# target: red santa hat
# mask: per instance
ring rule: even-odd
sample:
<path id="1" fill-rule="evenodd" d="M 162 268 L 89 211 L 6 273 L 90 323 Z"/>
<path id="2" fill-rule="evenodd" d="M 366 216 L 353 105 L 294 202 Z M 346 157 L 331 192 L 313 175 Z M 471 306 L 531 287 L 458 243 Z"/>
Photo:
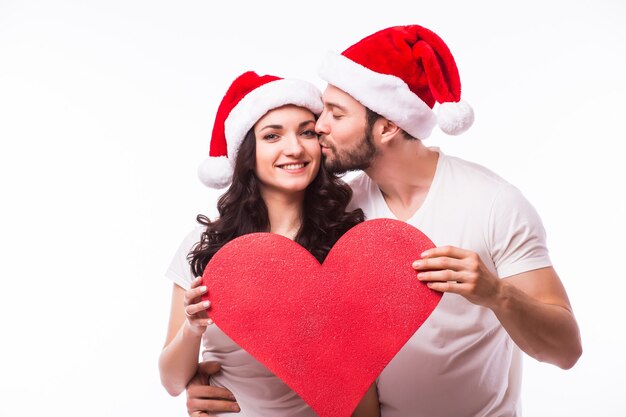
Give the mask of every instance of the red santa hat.
<path id="1" fill-rule="evenodd" d="M 310 83 L 302 80 L 286 79 L 270 75 L 259 76 L 255 72 L 249 71 L 236 78 L 227 91 L 218 108 L 211 138 L 209 155 L 199 167 L 198 174 L 201 181 L 207 186 L 213 188 L 223 188 L 231 183 L 234 165 L 239 148 L 248 132 L 260 118 L 273 109 L 290 104 L 306 108 L 318 116 L 323 108 L 320 89 Z"/>
<path id="2" fill-rule="evenodd" d="M 457 66 L 449 49 L 440 37 L 426 28 L 416 25 L 390 27 L 377 32 L 361 40 L 347 49 L 342 54 L 328 53 L 321 65 L 319 73 L 324 80 L 349 94 L 366 107 L 392 121 L 412 136 L 421 139 L 427 138 L 436 124 L 446 133 L 454 135 L 462 133 L 470 127 L 474 119 L 473 109 L 461 99 L 461 86 Z M 432 109 L 436 101 L 440 104 L 436 116 Z"/>

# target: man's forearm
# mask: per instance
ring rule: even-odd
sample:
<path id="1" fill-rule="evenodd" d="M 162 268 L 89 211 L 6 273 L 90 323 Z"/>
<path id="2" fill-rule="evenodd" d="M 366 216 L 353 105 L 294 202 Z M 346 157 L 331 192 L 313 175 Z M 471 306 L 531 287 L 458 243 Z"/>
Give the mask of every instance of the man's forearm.
<path id="1" fill-rule="evenodd" d="M 575 364 L 582 353 L 582 349 L 579 329 L 572 312 L 564 306 L 544 303 L 533 298 L 518 288 L 503 280 L 498 303 L 492 309 L 503 326 L 516 344 L 526 353 L 537 360 L 553 364 L 564 369 L 569 369 Z"/>

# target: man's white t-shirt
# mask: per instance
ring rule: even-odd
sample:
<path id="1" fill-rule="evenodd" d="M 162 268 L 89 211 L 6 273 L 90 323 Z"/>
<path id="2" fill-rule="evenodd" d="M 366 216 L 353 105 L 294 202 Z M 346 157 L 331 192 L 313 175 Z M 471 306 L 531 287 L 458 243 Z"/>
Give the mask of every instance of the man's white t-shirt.
<path id="1" fill-rule="evenodd" d="M 382 417 L 445 417 L 520 416 L 521 352 L 508 335 L 491 310 L 475 305 L 458 295 L 446 293 L 431 316 L 387 366 L 377 379 Z M 407 222 L 422 231 L 438 246 L 450 245 L 477 252 L 491 272 L 502 278 L 551 265 L 546 246 L 544 229 L 537 213 L 517 189 L 492 172 L 479 165 L 445 155 L 440 151 L 435 175 L 425 201 L 417 211 Z M 363 172 L 349 182 L 354 192 L 351 208 L 361 207 L 367 219 L 384 218 L 396 218 L 387 205 L 380 190 Z"/>

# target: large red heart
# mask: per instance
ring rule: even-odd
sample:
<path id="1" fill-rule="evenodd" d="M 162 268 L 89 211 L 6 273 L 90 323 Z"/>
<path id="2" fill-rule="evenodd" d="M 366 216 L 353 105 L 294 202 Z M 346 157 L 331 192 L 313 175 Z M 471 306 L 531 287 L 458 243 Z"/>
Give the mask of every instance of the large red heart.
<path id="1" fill-rule="evenodd" d="M 368 388 L 388 363 L 429 316 L 440 300 L 441 294 L 431 290 L 417 279 L 411 264 L 425 250 L 435 246 L 424 234 L 406 223 L 388 219 L 365 221 L 351 229 L 335 244 L 322 265 L 304 248 L 285 237 L 268 233 L 254 233 L 237 238 L 222 247 L 214 256 L 202 275 L 212 304 L 209 314 L 216 324 L 238 344 L 279 377 L 306 401 L 320 417 L 349 417 Z"/>

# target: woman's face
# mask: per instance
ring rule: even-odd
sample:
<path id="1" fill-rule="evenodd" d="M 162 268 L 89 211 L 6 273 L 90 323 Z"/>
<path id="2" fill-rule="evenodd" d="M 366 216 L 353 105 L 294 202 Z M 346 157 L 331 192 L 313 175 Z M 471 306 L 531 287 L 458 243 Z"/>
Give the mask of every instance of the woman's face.
<path id="1" fill-rule="evenodd" d="M 255 173 L 260 182 L 262 191 L 277 191 L 290 194 L 304 191 L 309 184 L 313 181 L 319 171 L 321 158 L 321 150 L 315 130 L 315 118 L 312 112 L 305 108 L 292 105 L 287 105 L 270 111 L 257 121 L 254 127 L 256 146 L 256 162 Z"/>

